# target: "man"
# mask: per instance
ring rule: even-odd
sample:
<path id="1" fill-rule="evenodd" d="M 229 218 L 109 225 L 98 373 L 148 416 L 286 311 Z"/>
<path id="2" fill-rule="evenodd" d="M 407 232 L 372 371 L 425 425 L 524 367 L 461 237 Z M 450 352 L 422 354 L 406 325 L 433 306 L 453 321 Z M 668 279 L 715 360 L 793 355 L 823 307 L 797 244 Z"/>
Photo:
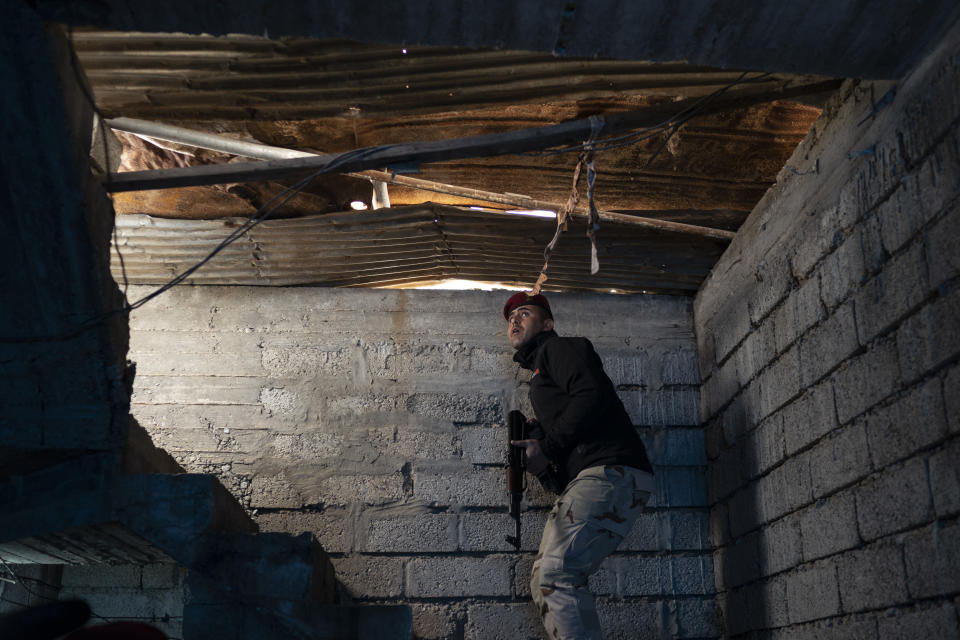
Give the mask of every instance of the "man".
<path id="1" fill-rule="evenodd" d="M 537 476 L 545 471 L 556 475 L 561 493 L 549 515 L 531 573 L 530 590 L 550 639 L 602 639 L 594 598 L 587 588 L 587 579 L 626 535 L 654 489 L 652 470 L 643 445 L 590 341 L 584 338 L 562 338 L 553 330 L 554 320 L 546 296 L 519 293 L 510 297 L 503 309 L 510 344 L 516 351 L 513 360 L 532 372 L 529 397 L 544 437 L 511 442 L 525 449 L 528 471 Z"/>

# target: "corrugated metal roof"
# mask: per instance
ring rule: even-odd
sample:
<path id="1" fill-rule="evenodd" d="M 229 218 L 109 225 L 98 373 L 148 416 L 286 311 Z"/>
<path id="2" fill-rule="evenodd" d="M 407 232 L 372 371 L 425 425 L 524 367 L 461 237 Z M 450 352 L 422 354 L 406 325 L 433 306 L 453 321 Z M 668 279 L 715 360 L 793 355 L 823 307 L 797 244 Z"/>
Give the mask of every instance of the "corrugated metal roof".
<path id="1" fill-rule="evenodd" d="M 475 211 L 436 204 L 265 221 L 227 248 L 186 281 L 195 284 L 365 286 L 393 286 L 455 278 L 530 287 L 543 265 L 543 250 L 555 231 L 555 220 L 496 212 Z M 583 224 L 571 223 L 550 260 L 546 289 L 579 289 L 599 291 L 689 293 L 696 290 L 722 251 L 725 243 L 667 233 L 649 233 L 626 225 L 604 224 L 600 230 L 600 273 L 590 276 L 590 249 Z M 246 219 L 235 218 L 212 221 L 159 219 L 143 215 L 128 215 L 117 218 L 119 244 L 128 283 L 161 285 L 199 261 Z M 115 251 L 112 270 L 117 281 L 125 280 Z"/>
<path id="2" fill-rule="evenodd" d="M 78 30 L 73 33 L 74 48 L 94 89 L 99 107 L 109 116 L 203 120 L 263 119 L 278 120 L 340 116 L 403 115 L 466 110 L 482 107 L 640 95 L 651 100 L 703 96 L 734 81 L 742 72 L 675 63 L 561 58 L 542 53 L 419 46 L 402 47 L 301 39 L 274 40 L 238 35 L 223 37 L 180 34 L 148 34 Z M 776 87 L 789 77 L 801 82 L 805 77 L 774 74 L 758 86 Z"/>
<path id="3" fill-rule="evenodd" d="M 373 45 L 337 40 L 117 32 L 79 29 L 71 37 L 103 115 L 154 120 L 305 151 L 338 152 L 379 145 L 448 139 L 535 127 L 707 95 L 741 77 L 740 72 L 684 64 L 562 58 L 543 53 L 430 46 Z M 530 286 L 539 270 L 540 255 L 552 232 L 547 223 L 432 206 L 385 212 L 339 213 L 360 195 L 369 201 L 369 184 L 333 174 L 314 181 L 282 214 L 303 219 L 267 222 L 196 274 L 191 281 L 248 284 L 327 284 L 333 286 L 381 286 L 447 278 L 468 278 Z M 734 230 L 764 193 L 817 116 L 819 108 L 791 101 L 775 101 L 702 117 L 682 126 L 661 150 L 662 136 L 597 154 L 596 201 L 602 209 Z M 200 259 L 231 216 L 249 214 L 283 187 L 273 182 L 136 192 L 114 197 L 124 246 L 133 251 L 130 266 L 131 281 L 157 283 Z M 601 275 L 588 276 L 586 240 L 576 233 L 567 234 L 551 268 L 550 287 L 600 290 L 693 292 L 722 251 L 717 243 L 624 227 L 601 235 Z M 568 200 L 576 155 L 515 155 L 421 164 L 418 178 L 491 192 L 519 194 L 558 204 Z M 228 158 L 171 154 L 126 136 L 125 169 L 222 163 Z M 486 203 L 407 187 L 389 187 L 394 207 L 432 202 L 461 206 Z M 816 81 L 817 77 L 774 74 L 752 86 L 757 90 Z M 349 219 L 352 232 L 332 242 L 326 238 Z M 159 218 L 222 218 L 221 222 L 161 222 Z M 126 214 L 153 215 L 151 225 L 135 228 L 144 219 Z M 346 238 L 357 245 L 346 253 L 337 243 Z M 437 224 L 426 211 L 441 211 Z M 321 264 L 303 256 L 326 256 Z M 517 247 L 517 233 L 529 240 Z M 518 267 L 516 252 L 526 256 Z"/>

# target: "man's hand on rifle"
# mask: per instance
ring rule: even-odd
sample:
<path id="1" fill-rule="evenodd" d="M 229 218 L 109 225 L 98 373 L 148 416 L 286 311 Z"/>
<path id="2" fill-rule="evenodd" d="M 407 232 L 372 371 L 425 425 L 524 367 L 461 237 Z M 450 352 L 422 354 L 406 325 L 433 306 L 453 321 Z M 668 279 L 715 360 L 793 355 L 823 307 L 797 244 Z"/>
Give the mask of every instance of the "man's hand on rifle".
<path id="1" fill-rule="evenodd" d="M 539 474 L 547 468 L 548 464 L 548 460 L 544 454 L 538 439 L 525 439 L 523 440 L 511 440 L 509 444 L 519 447 L 524 447 L 527 471 L 535 475 Z"/>

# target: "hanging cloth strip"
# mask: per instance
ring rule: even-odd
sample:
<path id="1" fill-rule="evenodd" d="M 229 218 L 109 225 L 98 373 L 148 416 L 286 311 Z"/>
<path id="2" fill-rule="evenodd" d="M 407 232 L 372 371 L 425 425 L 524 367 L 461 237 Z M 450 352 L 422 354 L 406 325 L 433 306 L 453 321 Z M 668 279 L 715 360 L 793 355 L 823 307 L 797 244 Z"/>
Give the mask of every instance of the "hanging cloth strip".
<path id="1" fill-rule="evenodd" d="M 595 172 L 592 147 L 604 125 L 604 119 L 599 116 L 590 116 L 591 134 L 584 147 L 587 151 L 579 155 L 577 164 L 574 170 L 571 191 L 567 201 L 557 213 L 557 227 L 553 237 L 544 250 L 544 264 L 538 277 L 531 291 L 531 295 L 536 295 L 540 293 L 542 286 L 548 279 L 546 273 L 551 255 L 559 239 L 561 233 L 567 230 L 568 219 L 578 204 L 580 199 L 578 184 L 584 165 L 588 166 L 588 198 L 590 205 L 590 212 L 587 234 L 590 238 L 593 246 L 592 250 L 591 273 L 596 273 L 598 266 L 594 231 L 599 228 L 599 215 L 593 200 L 593 180 L 595 180 Z M 589 178 L 592 170 L 594 178 Z"/>

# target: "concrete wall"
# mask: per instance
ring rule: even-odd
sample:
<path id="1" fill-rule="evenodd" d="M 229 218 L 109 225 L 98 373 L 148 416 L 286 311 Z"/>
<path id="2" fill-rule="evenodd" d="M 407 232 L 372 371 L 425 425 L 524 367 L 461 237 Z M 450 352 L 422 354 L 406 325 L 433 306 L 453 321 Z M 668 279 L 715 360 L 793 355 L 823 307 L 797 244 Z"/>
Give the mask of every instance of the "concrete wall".
<path id="1" fill-rule="evenodd" d="M 956 28 L 933 55 L 897 85 L 849 82 L 825 112 L 752 215 L 695 299 L 695 317 L 702 378 L 702 414 L 707 424 L 708 484 L 717 585 L 730 637 L 797 638 L 957 638 L 956 598 L 960 590 L 960 475 L 960 403 L 960 324 L 960 204 L 960 36 Z"/>
<path id="2" fill-rule="evenodd" d="M 88 624 L 93 625 L 105 624 L 107 620 L 131 620 L 152 625 L 173 639 L 183 638 L 182 628 L 185 570 L 173 564 L 138 565 L 85 565 L 63 566 L 59 599 L 82 599 L 89 605 L 93 615 Z"/>
<path id="3" fill-rule="evenodd" d="M 0 400 L 0 464 L 4 473 L 43 465 L 44 455 L 58 456 L 70 451 L 118 450 L 128 413 L 125 368 L 127 325 L 123 314 L 104 316 L 105 312 L 121 307 L 121 295 L 109 272 L 109 244 L 114 215 L 110 201 L 88 167 L 93 112 L 71 60 L 72 52 L 61 32 L 46 27 L 31 9 L 19 2 L 4 12 L 0 33 L 6 51 L 0 60 L 0 77 L 5 88 L 0 97 L 0 133 L 4 142 L 0 196 L 0 232 L 6 240 L 8 268 L 0 281 L 0 378 L 4 391 Z"/>
<path id="4" fill-rule="evenodd" d="M 179 287 L 132 314 L 131 357 L 138 366 L 131 412 L 188 471 L 215 472 L 254 514 L 263 530 L 313 531 L 334 559 L 338 577 L 356 600 L 404 602 L 414 605 L 416 635 L 425 638 L 493 638 L 540 637 L 538 620 L 528 594 L 527 577 L 550 500 L 533 488 L 525 503 L 523 553 L 513 553 L 503 537 L 512 531 L 504 490 L 505 416 L 509 408 L 526 408 L 527 375 L 514 365 L 499 312 L 506 293 L 233 287 Z M 629 538 L 592 581 L 602 597 L 600 609 L 613 638 L 715 637 L 712 560 L 707 544 L 703 436 L 697 425 L 699 391 L 690 299 L 630 296 L 554 295 L 559 333 L 592 338 L 647 444 L 658 473 L 658 493 Z"/>

